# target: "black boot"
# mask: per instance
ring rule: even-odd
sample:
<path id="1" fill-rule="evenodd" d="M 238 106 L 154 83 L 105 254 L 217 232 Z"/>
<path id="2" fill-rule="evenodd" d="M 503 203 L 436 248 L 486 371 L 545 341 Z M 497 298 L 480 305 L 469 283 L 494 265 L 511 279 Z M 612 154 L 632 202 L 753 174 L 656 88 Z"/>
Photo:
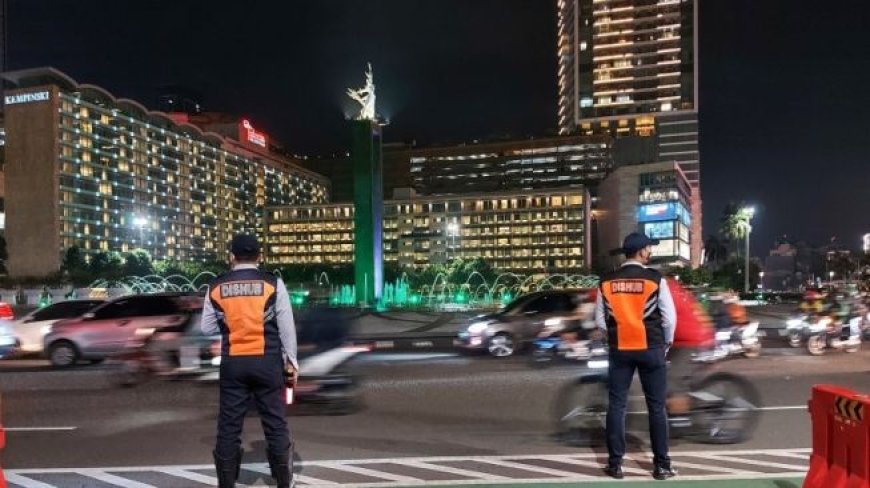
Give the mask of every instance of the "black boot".
<path id="1" fill-rule="evenodd" d="M 289 452 L 278 455 L 271 452 L 267 452 L 268 461 L 270 466 L 270 470 L 273 478 L 275 479 L 277 488 L 290 488 L 293 484 L 293 475 L 292 470 L 293 466 L 292 459 Z"/>
<path id="2" fill-rule="evenodd" d="M 240 469 L 242 454 L 241 448 L 236 455 L 229 458 L 223 458 L 218 455 L 216 450 L 213 454 L 218 481 L 218 488 L 234 488 L 240 473 Z"/>

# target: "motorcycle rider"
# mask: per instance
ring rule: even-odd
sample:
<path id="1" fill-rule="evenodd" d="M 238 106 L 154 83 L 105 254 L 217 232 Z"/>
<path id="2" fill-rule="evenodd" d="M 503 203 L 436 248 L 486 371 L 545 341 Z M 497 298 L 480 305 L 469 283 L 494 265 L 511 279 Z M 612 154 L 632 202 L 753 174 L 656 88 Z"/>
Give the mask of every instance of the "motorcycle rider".
<path id="1" fill-rule="evenodd" d="M 691 292 L 685 289 L 676 279 L 669 277 L 667 281 L 674 301 L 678 326 L 675 331 L 674 340 L 668 356 L 669 363 L 668 376 L 669 391 L 667 402 L 667 409 L 670 416 L 686 414 L 690 408 L 690 400 L 688 394 L 690 387 L 690 380 L 697 368 L 693 361 L 693 357 L 711 349 L 714 344 L 714 334 L 712 320 Z"/>
<path id="2" fill-rule="evenodd" d="M 816 316 L 820 314 L 825 310 L 824 295 L 815 290 L 807 290 L 804 295 L 802 301 L 799 306 L 799 310 L 803 313 L 809 316 Z"/>

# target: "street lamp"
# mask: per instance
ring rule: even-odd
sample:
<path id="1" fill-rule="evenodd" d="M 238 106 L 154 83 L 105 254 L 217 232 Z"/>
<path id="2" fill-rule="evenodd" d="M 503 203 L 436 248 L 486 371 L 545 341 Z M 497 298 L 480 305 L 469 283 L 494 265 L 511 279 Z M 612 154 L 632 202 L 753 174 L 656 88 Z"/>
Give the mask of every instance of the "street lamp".
<path id="1" fill-rule="evenodd" d="M 758 287 L 763 290 L 764 288 L 763 282 L 764 274 L 766 274 L 762 271 L 760 272 L 759 273 L 759 282 Z"/>
<path id="2" fill-rule="evenodd" d="M 740 211 L 742 215 L 745 227 L 745 236 L 746 240 L 745 245 L 745 269 L 744 278 L 745 282 L 744 284 L 745 292 L 749 292 L 750 290 L 749 268 L 750 254 L 750 235 L 752 230 L 751 221 L 755 214 L 755 208 L 751 206 L 749 207 L 743 207 Z"/>
<path id="3" fill-rule="evenodd" d="M 835 275 L 835 271 L 831 270 L 833 271 L 829 271 L 829 282 L 833 282 L 833 281 Z"/>

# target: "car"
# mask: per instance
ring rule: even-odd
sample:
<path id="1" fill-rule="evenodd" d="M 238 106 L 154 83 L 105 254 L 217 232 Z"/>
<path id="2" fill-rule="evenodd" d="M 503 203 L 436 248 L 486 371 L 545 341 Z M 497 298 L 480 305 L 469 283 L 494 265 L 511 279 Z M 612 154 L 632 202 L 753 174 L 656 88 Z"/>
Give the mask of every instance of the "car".
<path id="1" fill-rule="evenodd" d="M 4 358 L 14 354 L 17 352 L 17 344 L 18 342 L 8 322 L 0 322 L 0 358 Z"/>
<path id="2" fill-rule="evenodd" d="M 547 320 L 555 320 L 575 312 L 580 304 L 590 301 L 592 291 L 585 289 L 565 289 L 540 291 L 521 296 L 496 313 L 474 317 L 468 327 L 459 333 L 454 345 L 465 351 L 485 351 L 496 357 L 506 357 L 511 356 L 531 342 L 541 332 Z"/>
<path id="3" fill-rule="evenodd" d="M 5 320 L 14 320 L 14 313 L 12 307 L 8 303 L 4 302 L 0 302 L 0 319 Z"/>
<path id="4" fill-rule="evenodd" d="M 36 310 L 15 321 L 9 323 L 18 342 L 19 352 L 23 354 L 35 354 L 43 352 L 45 336 L 51 325 L 60 320 L 74 318 L 81 316 L 104 302 L 105 300 L 93 299 L 85 300 L 72 300 L 55 303 Z"/>
<path id="5" fill-rule="evenodd" d="M 138 336 L 136 331 L 180 327 L 192 319 L 193 314 L 186 304 L 188 296 L 171 293 L 161 293 L 124 296 L 107 302 L 77 318 L 58 321 L 49 328 L 44 340 L 44 347 L 53 366 L 57 368 L 66 368 L 74 365 L 80 360 L 85 360 L 95 363 L 101 362 L 108 357 L 121 351 Z"/>

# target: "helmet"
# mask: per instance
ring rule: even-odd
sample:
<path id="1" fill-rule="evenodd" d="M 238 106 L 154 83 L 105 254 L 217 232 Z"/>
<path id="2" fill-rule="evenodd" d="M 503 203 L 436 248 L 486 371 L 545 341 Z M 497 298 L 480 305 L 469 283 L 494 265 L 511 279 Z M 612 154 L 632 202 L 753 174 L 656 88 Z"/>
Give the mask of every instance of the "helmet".
<path id="1" fill-rule="evenodd" d="M 804 300 L 809 301 L 813 301 L 822 299 L 822 295 L 817 291 L 813 290 L 808 290 L 804 295 Z"/>

